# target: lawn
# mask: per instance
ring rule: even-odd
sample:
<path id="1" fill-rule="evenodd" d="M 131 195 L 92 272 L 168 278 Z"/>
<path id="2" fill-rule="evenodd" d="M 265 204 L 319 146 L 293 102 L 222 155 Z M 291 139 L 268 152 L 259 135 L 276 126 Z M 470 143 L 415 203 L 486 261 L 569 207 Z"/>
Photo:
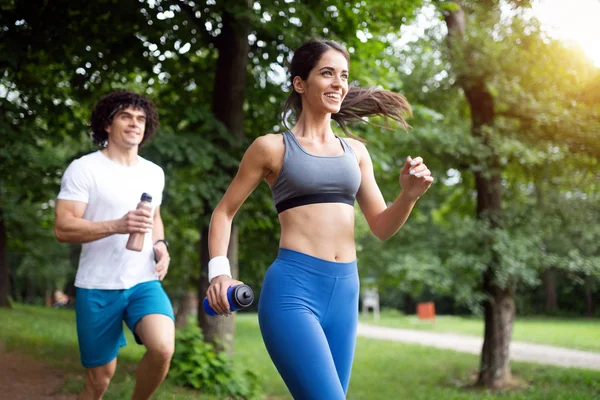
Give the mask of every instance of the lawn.
<path id="1" fill-rule="evenodd" d="M 478 357 L 473 355 L 398 343 L 359 338 L 357 345 L 353 374 L 348 399 L 352 400 L 403 399 L 567 399 L 571 400 L 600 398 L 600 371 L 568 369 L 515 362 L 511 364 L 514 375 L 523 382 L 523 389 L 497 393 L 464 388 L 478 367 Z M 73 310 L 60 310 L 18 305 L 12 310 L 0 310 L 0 340 L 9 350 L 23 352 L 43 360 L 49 365 L 64 369 L 70 376 L 62 390 L 68 392 L 76 392 L 82 388 L 81 368 L 79 364 Z M 237 365 L 254 369 L 260 377 L 266 395 L 270 400 L 291 398 L 268 357 L 260 336 L 256 314 L 239 314 L 236 320 L 235 361 Z M 105 400 L 128 399 L 132 390 L 135 364 L 143 352 L 143 348 L 132 344 L 134 339 L 128 334 L 128 344 L 120 353 L 117 373 Z M 172 399 L 210 399 L 193 391 L 175 387 L 168 379 L 154 398 L 161 400 Z"/>
<path id="2" fill-rule="evenodd" d="M 513 335 L 512 339 L 516 341 L 558 346 L 575 349 L 600 352 L 600 320 L 592 318 L 569 319 L 533 317 L 517 317 L 514 323 Z M 360 317 L 360 322 L 389 327 L 455 333 L 473 336 L 482 337 L 484 328 L 482 317 L 437 316 L 433 323 L 429 320 L 420 320 L 414 315 L 408 316 L 394 310 L 385 310 L 381 313 L 379 321 L 375 321 L 372 313 Z"/>

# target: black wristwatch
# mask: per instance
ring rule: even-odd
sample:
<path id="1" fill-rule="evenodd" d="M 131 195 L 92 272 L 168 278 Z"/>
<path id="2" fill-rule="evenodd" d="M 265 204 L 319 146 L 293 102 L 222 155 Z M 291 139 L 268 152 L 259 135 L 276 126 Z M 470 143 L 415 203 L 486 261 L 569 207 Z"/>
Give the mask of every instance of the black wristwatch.
<path id="1" fill-rule="evenodd" d="M 159 242 L 163 242 L 167 248 L 168 250 L 169 245 L 167 241 L 164 239 L 161 239 L 157 240 L 154 244 L 155 247 Z"/>

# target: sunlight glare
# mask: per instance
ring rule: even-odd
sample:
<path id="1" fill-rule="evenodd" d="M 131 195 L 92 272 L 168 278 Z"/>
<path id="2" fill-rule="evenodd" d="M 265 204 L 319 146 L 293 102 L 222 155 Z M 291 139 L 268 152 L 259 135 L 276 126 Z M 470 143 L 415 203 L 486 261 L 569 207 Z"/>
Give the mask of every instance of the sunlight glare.
<path id="1" fill-rule="evenodd" d="M 593 62 L 598 67 L 600 67 L 600 45 L 598 41 L 600 37 L 600 25 L 597 20 L 600 15 L 600 0 L 539 0 L 533 4 L 532 11 L 533 15 L 541 22 L 542 26 L 548 33 L 551 37 L 561 40 L 568 44 L 575 44 L 581 47 L 584 52 Z"/>

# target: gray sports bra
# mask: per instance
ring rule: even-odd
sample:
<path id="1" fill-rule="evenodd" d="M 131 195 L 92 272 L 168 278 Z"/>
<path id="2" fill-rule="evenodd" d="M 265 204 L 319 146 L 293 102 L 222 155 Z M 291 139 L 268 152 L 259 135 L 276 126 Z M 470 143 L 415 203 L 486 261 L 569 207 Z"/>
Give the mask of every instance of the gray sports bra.
<path id="1" fill-rule="evenodd" d="M 279 214 L 288 209 L 308 204 L 323 203 L 342 203 L 353 205 L 361 182 L 361 174 L 356 156 L 350 145 L 342 138 L 337 137 L 340 141 L 344 150 L 343 154 L 339 156 L 319 156 L 310 154 L 304 150 L 292 132 L 288 130 L 283 133 L 285 152 L 283 164 L 279 175 L 271 189 L 276 208 Z"/>

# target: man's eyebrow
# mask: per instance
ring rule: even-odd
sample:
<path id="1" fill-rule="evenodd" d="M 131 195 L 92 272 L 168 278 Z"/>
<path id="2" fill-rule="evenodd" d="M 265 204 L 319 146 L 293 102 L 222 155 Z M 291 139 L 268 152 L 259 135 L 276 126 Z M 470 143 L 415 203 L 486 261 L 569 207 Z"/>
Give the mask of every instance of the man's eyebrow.
<path id="1" fill-rule="evenodd" d="M 122 115 L 120 114 L 125 114 L 129 116 L 135 116 L 136 118 L 143 117 L 141 118 L 146 118 L 146 117 L 145 113 L 141 114 L 137 114 L 135 115 L 128 111 L 124 110 L 119 110 L 116 114 L 115 116 Z"/>

